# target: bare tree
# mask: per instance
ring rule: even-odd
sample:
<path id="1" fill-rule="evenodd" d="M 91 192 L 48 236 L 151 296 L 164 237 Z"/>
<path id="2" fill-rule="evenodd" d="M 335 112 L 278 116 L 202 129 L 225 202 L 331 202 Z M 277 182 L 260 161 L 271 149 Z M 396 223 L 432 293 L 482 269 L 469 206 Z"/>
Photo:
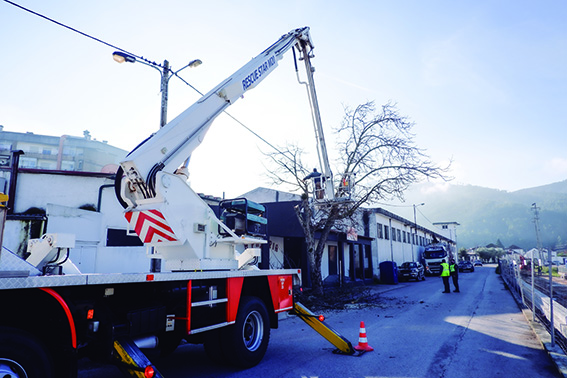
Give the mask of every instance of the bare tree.
<path id="1" fill-rule="evenodd" d="M 412 132 L 413 122 L 400 115 L 395 105 L 388 103 L 377 112 L 373 102 L 368 102 L 351 109 L 345 109 L 345 115 L 341 124 L 336 130 L 339 142 L 337 146 L 340 156 L 338 163 L 340 180 L 346 177 L 354 181 L 354 190 L 349 201 L 330 201 L 317 203 L 309 195 L 309 185 L 303 178 L 308 173 L 301 161 L 302 150 L 293 144 L 281 151 L 269 155 L 277 167 L 270 170 L 269 175 L 276 184 L 289 184 L 301 193 L 301 203 L 294 208 L 306 237 L 307 250 L 311 273 L 312 288 L 315 295 L 323 293 L 321 265 L 325 244 L 331 231 L 335 229 L 345 231 L 347 226 L 353 224 L 357 210 L 364 204 L 370 205 L 376 201 L 397 198 L 403 199 L 403 193 L 412 184 L 425 179 L 449 179 L 445 175 L 449 167 L 440 168 L 431 161 L 424 151 L 416 146 Z M 319 239 L 315 239 L 315 231 L 319 231 Z M 336 197 L 341 195 L 338 191 Z"/>

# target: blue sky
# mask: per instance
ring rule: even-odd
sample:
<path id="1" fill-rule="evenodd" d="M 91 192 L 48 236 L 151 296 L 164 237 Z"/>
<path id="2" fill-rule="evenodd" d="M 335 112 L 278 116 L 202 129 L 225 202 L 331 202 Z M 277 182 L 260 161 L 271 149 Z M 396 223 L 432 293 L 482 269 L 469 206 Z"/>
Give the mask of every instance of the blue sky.
<path id="1" fill-rule="evenodd" d="M 510 191 L 567 180 L 567 25 L 567 3 L 561 0 L 527 1 L 270 1 L 118 1 L 16 0 L 21 5 L 126 50 L 160 63 L 166 58 L 175 69 L 198 57 L 204 63 L 199 67 L 182 71 L 182 77 L 203 92 L 207 92 L 288 31 L 297 27 L 310 26 L 315 49 L 316 83 L 328 147 L 334 147 L 333 128 L 340 123 L 345 105 L 351 107 L 372 99 L 377 105 L 395 101 L 401 113 L 415 122 L 416 141 L 439 165 L 453 159 L 453 183 L 478 185 Z M 113 49 L 0 1 L 0 124 L 8 131 L 80 136 L 88 129 L 94 138 L 130 150 L 159 127 L 159 73 L 138 63 L 119 65 L 112 60 Z M 264 175 L 263 154 L 268 148 L 233 121 L 221 115 L 191 160 L 191 185 L 196 191 L 219 196 L 235 196 L 259 186 L 270 186 Z M 300 143 L 307 151 L 306 163 L 316 166 L 313 131 L 304 89 L 297 83 L 290 53 L 275 72 L 228 111 L 273 144 Z M 170 79 L 169 120 L 200 98 L 177 78 Z"/>

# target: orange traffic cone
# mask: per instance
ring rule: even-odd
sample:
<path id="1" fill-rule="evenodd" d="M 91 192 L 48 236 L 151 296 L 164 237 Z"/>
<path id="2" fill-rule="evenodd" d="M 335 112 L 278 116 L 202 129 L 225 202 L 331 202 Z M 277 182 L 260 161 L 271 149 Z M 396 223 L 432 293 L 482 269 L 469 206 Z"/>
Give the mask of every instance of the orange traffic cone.
<path id="1" fill-rule="evenodd" d="M 366 352 L 375 350 L 370 346 L 368 345 L 366 332 L 365 325 L 363 321 L 361 321 L 360 326 L 359 341 L 358 345 L 353 348 L 358 351 L 362 351 Z"/>

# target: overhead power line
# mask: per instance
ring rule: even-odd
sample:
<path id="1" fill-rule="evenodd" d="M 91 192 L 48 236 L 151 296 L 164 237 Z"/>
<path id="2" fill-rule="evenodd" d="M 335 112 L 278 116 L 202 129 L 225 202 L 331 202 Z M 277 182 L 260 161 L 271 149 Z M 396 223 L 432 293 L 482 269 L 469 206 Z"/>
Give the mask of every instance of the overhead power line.
<path id="1" fill-rule="evenodd" d="M 12 1 L 8 0 L 4 0 L 5 2 L 32 14 L 72 31 L 88 38 L 105 45 L 129 54 L 137 58 L 145 61 L 149 63 L 157 65 L 161 67 L 159 63 L 152 62 L 145 58 L 129 52 L 126 50 L 97 38 L 65 24 L 46 16 L 27 8 L 20 5 Z"/>
<path id="2" fill-rule="evenodd" d="M 293 160 L 289 157 L 283 152 L 271 143 L 254 131 L 232 115 L 225 110 L 222 112 L 224 113 L 240 125 L 259 139 L 280 154 L 285 157 L 293 161 Z M 199 94 L 202 96 L 205 95 L 181 77 L 175 73 L 176 78 L 177 77 L 187 85 L 197 92 Z M 301 168 L 305 169 L 304 167 Z"/>
<path id="3" fill-rule="evenodd" d="M 44 15 L 27 8 L 9 0 L 4 0 L 5 2 L 23 10 L 46 20 L 60 26 L 79 34 L 90 39 L 112 48 L 123 52 L 153 65 L 163 68 L 163 65 L 147 59 L 142 56 L 139 56 L 119 47 L 95 37 L 81 31 Z M 291 160 L 286 154 L 255 132 L 250 128 L 230 114 L 224 110 L 226 114 L 244 128 L 283 156 Z M 189 83 L 176 73 L 173 74 L 195 91 L 202 96 L 204 94 Z"/>
<path id="4" fill-rule="evenodd" d="M 430 224 L 435 226 L 432 221 L 427 218 L 422 211 L 418 208 L 417 210 Z"/>

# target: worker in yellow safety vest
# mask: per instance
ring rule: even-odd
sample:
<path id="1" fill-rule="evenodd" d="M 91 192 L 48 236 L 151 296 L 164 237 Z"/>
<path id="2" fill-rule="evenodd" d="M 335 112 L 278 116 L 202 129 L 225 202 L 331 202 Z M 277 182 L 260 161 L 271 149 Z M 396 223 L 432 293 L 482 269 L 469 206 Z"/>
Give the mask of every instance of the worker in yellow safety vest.
<path id="1" fill-rule="evenodd" d="M 459 272 L 457 263 L 451 257 L 449 265 L 450 269 L 450 275 L 452 279 L 453 284 L 455 288 L 454 292 L 460 293 L 458 292 L 460 292 L 458 280 L 458 272 Z"/>
<path id="2" fill-rule="evenodd" d="M 443 259 L 440 265 L 442 269 L 441 274 L 441 278 L 443 279 L 444 289 L 443 293 L 450 293 L 449 279 L 450 275 L 450 268 L 445 259 Z"/>

